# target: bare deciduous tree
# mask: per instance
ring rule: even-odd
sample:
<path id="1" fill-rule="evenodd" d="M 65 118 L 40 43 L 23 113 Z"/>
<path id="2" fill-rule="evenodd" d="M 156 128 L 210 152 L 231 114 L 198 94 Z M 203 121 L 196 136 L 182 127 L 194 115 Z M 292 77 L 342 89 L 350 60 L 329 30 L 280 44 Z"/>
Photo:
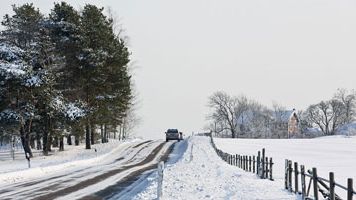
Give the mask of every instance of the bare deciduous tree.
<path id="1" fill-rule="evenodd" d="M 333 135 L 339 126 L 340 127 L 343 123 L 343 113 L 343 105 L 340 101 L 333 99 L 334 100 L 326 101 L 321 101 L 320 103 L 313 105 L 309 106 L 309 107 L 306 112 L 306 116 L 308 120 L 309 121 L 315 124 L 320 128 L 324 135 Z"/>
<path id="2" fill-rule="evenodd" d="M 228 129 L 231 133 L 232 138 L 236 138 L 237 125 L 236 118 L 236 114 L 237 110 L 236 109 L 238 102 L 236 98 L 230 96 L 224 92 L 220 91 L 219 91 L 217 92 L 216 92 L 211 96 L 209 98 L 208 106 L 214 110 L 212 114 L 211 113 L 210 118 L 221 125 L 227 125 L 223 127 L 222 128 L 221 132 L 225 129 Z"/>
<path id="3" fill-rule="evenodd" d="M 343 122 L 341 123 L 345 124 L 350 123 L 354 120 L 356 103 L 356 96 L 355 91 L 351 91 L 350 93 L 345 89 L 338 89 L 335 95 L 334 94 L 334 99 L 338 100 L 339 101 L 343 104 L 343 111 L 344 115 Z"/>

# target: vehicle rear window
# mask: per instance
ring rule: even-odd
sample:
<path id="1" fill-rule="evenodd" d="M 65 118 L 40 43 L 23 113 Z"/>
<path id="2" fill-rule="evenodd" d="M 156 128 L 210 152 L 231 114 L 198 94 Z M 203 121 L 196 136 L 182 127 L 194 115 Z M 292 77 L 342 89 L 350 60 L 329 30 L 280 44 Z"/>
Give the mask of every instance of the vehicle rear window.
<path id="1" fill-rule="evenodd" d="M 178 130 L 176 129 L 169 129 L 168 128 L 167 133 L 178 133 Z"/>

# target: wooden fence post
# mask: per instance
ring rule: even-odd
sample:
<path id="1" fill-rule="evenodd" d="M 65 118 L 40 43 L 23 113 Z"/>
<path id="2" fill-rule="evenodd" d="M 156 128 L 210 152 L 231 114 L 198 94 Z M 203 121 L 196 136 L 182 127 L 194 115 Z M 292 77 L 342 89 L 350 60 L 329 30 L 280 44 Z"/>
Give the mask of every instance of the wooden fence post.
<path id="1" fill-rule="evenodd" d="M 261 165 L 262 163 L 261 169 L 262 167 L 261 177 L 263 180 L 265 172 L 264 169 L 265 171 L 265 150 L 263 147 L 262 152 L 262 156 L 261 163 L 262 161 Z"/>
<path id="2" fill-rule="evenodd" d="M 245 171 L 248 171 L 248 157 L 249 156 L 245 155 Z"/>
<path id="3" fill-rule="evenodd" d="M 272 171 L 273 165 L 273 161 L 271 156 L 270 160 L 270 164 L 269 162 L 270 166 L 269 170 L 270 172 L 269 171 L 270 175 L 270 180 L 273 181 L 273 173 L 272 175 L 273 169 Z"/>
<path id="4" fill-rule="evenodd" d="M 235 157 L 235 166 L 238 166 L 238 154 L 236 154 Z"/>
<path id="5" fill-rule="evenodd" d="M 329 186 L 330 190 L 329 195 L 329 200 L 335 200 L 335 183 L 334 174 L 335 173 L 331 172 L 329 174 Z"/>
<path id="6" fill-rule="evenodd" d="M 245 165 L 244 167 L 245 161 L 245 157 L 246 156 L 242 155 L 242 164 L 241 162 L 242 166 L 242 169 L 245 170 Z"/>
<path id="7" fill-rule="evenodd" d="M 241 157 L 242 156 L 238 155 L 238 167 L 241 168 Z"/>
<path id="8" fill-rule="evenodd" d="M 318 197 L 318 183 L 317 170 L 316 168 L 312 168 L 313 184 L 314 195 L 314 199 L 316 200 L 320 199 Z"/>
<path id="9" fill-rule="evenodd" d="M 288 171 L 289 169 L 288 164 L 289 162 L 286 158 L 285 161 L 285 188 L 287 191 L 288 187 Z"/>
<path id="10" fill-rule="evenodd" d="M 268 178 L 268 172 L 269 174 L 268 165 L 268 157 L 266 157 L 265 160 L 265 174 L 264 178 Z"/>
<path id="11" fill-rule="evenodd" d="M 246 156 L 246 171 L 248 171 L 248 156 Z"/>
<path id="12" fill-rule="evenodd" d="M 347 189 L 348 187 L 347 194 L 347 200 L 352 200 L 353 198 L 353 180 L 352 178 L 348 178 L 347 183 Z"/>
<path id="13" fill-rule="evenodd" d="M 256 171 L 257 175 L 260 175 L 260 171 L 259 173 L 260 167 L 260 153 L 261 155 L 260 151 L 258 151 L 257 160 L 257 166 Z"/>
<path id="14" fill-rule="evenodd" d="M 240 156 L 240 161 L 239 159 L 240 164 L 239 165 L 241 166 L 238 166 L 242 169 L 243 168 L 242 163 L 243 156 L 241 154 Z"/>
<path id="15" fill-rule="evenodd" d="M 251 172 L 251 156 L 249 156 L 249 172 Z"/>
<path id="16" fill-rule="evenodd" d="M 292 191 L 292 173 L 293 171 L 292 166 L 292 162 L 293 161 L 289 160 L 288 165 L 288 188 L 291 193 Z"/>
<path id="17" fill-rule="evenodd" d="M 306 196 L 306 191 L 305 176 L 305 169 L 304 165 L 301 165 L 301 179 L 302 195 L 302 200 L 305 200 Z"/>
<path id="18" fill-rule="evenodd" d="M 241 168 L 240 162 L 241 163 L 240 161 L 241 159 L 239 154 L 238 157 L 238 167 Z"/>
<path id="19" fill-rule="evenodd" d="M 242 155 L 242 168 L 244 171 L 245 167 L 245 157 L 246 156 Z"/>
<path id="20" fill-rule="evenodd" d="M 247 171 L 247 156 L 244 156 L 244 170 Z"/>
<path id="21" fill-rule="evenodd" d="M 242 169 L 245 170 L 245 156 L 242 156 Z"/>
<path id="22" fill-rule="evenodd" d="M 295 178 L 294 176 L 295 184 L 295 193 L 298 193 L 299 188 L 298 187 L 298 163 L 296 162 L 294 162 L 294 166 Z"/>
<path id="23" fill-rule="evenodd" d="M 157 193 L 157 199 L 160 200 L 162 196 L 162 187 L 163 177 L 164 163 L 162 160 L 158 165 L 158 178 Z"/>
<path id="24" fill-rule="evenodd" d="M 253 156 L 253 162 L 252 160 L 253 164 L 253 173 L 255 173 L 255 165 L 256 159 L 255 161 L 255 156 Z"/>

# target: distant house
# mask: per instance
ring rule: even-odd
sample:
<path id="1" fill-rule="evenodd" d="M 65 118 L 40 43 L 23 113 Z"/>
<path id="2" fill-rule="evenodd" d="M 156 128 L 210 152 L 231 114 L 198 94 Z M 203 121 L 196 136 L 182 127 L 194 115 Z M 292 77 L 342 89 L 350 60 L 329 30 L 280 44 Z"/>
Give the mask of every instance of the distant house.
<path id="1" fill-rule="evenodd" d="M 291 110 L 289 110 L 274 112 L 273 115 L 273 127 L 279 136 L 280 137 L 291 137 L 296 134 L 299 133 L 299 119 L 297 113 L 295 109 Z"/>
<path id="2" fill-rule="evenodd" d="M 299 119 L 297 113 L 295 109 L 291 110 L 282 110 L 270 112 L 264 115 L 261 115 L 261 113 L 256 114 L 251 111 L 247 111 L 241 114 L 237 120 L 238 130 L 239 137 L 259 137 L 282 138 L 287 138 L 292 137 L 300 132 L 299 129 Z"/>
<path id="3" fill-rule="evenodd" d="M 288 135 L 291 136 L 292 136 L 299 133 L 299 119 L 297 114 L 294 108 L 293 111 L 290 116 L 289 118 L 288 125 Z"/>

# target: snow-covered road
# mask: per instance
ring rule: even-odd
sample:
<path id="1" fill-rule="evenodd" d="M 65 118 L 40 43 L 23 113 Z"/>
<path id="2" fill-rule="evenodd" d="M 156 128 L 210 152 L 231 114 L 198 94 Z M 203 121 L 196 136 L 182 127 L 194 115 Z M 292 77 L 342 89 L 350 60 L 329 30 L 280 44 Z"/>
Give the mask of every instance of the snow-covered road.
<path id="1" fill-rule="evenodd" d="M 137 171 L 141 171 L 148 168 L 156 165 L 162 157 L 169 152 L 169 148 L 172 143 L 165 143 L 162 141 L 143 141 L 123 144 L 108 154 L 94 159 L 98 162 L 74 162 L 62 164 L 66 166 L 51 166 L 43 168 L 39 167 L 27 170 L 4 173 L 0 176 L 3 180 L 12 180 L 14 183 L 10 181 L 1 185 L 0 194 L 0 199 L 52 199 L 56 198 L 65 199 L 76 199 L 88 196 L 94 197 L 98 192 L 118 183 L 122 179 Z M 25 180 L 17 181 L 13 179 L 17 173 L 27 174 Z M 52 174 L 49 169 L 61 169 Z M 34 176 L 39 173 L 39 178 L 29 176 L 32 172 Z M 49 171 L 47 175 L 38 171 Z M 108 195 L 104 192 L 101 192 L 100 195 Z M 16 175 L 19 177 L 22 175 Z"/>
<path id="2" fill-rule="evenodd" d="M 268 200 L 289 199 L 298 199 L 295 195 L 290 194 L 283 190 L 283 185 L 273 181 L 258 179 L 254 174 L 245 172 L 233 166 L 228 165 L 218 157 L 212 148 L 208 137 L 203 137 L 195 136 L 188 139 L 186 149 L 182 157 L 178 162 L 166 164 L 163 182 L 163 199 L 172 200 L 170 199 L 179 200 L 193 199 L 196 200 L 204 199 L 245 200 L 264 199 Z M 157 188 L 156 175 L 154 174 L 146 179 L 150 182 L 145 190 L 133 197 L 134 200 L 145 199 L 156 199 L 157 195 Z M 173 151 L 180 151 L 178 148 Z"/>

